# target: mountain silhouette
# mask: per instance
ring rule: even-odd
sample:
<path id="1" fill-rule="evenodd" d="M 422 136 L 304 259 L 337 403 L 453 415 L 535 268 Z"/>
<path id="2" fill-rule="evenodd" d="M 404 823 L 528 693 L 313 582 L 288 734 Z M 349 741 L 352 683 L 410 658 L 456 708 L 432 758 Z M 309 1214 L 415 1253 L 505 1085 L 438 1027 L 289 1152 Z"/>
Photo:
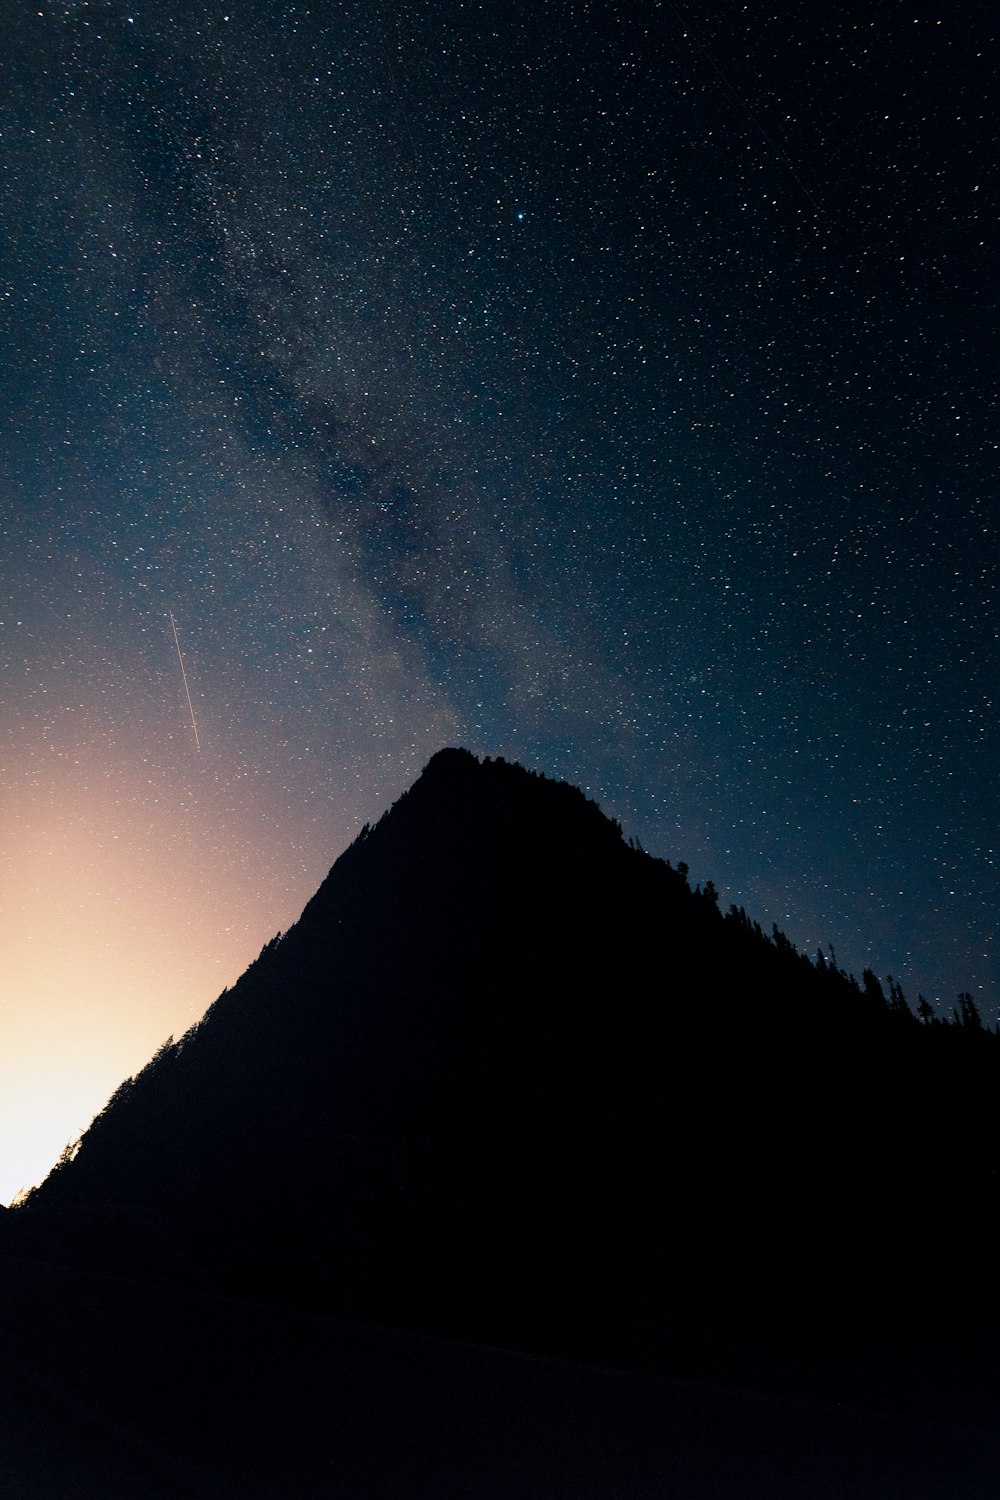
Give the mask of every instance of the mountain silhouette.
<path id="1" fill-rule="evenodd" d="M 630 1370 L 978 1421 L 996 1411 L 997 1114 L 1000 1043 L 965 996 L 953 1021 L 911 1013 L 897 985 L 850 978 L 829 957 L 812 960 L 735 908 L 723 914 L 713 885 L 692 891 L 685 870 L 647 855 L 578 790 L 508 763 L 449 748 L 436 754 L 413 787 L 342 855 L 293 928 L 276 938 L 192 1030 L 119 1088 L 77 1147 L 1 1226 L 7 1256 L 231 1298 Z"/>

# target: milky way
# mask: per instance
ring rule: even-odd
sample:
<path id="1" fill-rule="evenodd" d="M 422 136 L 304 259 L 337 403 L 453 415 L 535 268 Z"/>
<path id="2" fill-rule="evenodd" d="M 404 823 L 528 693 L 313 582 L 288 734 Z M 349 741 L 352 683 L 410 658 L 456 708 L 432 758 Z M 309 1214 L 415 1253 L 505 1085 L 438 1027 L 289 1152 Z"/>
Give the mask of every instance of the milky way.
<path id="1" fill-rule="evenodd" d="M 8 1192 L 37 1173 L 169 1032 L 187 1027 L 274 931 L 289 924 L 352 834 L 398 795 L 443 742 L 508 756 L 584 786 L 653 852 L 677 860 L 811 951 L 832 942 L 845 967 L 871 966 L 949 1007 L 967 988 L 992 1018 L 998 1005 L 996 471 L 994 27 L 986 6 L 943 15 L 878 5 L 859 20 L 715 5 L 314 4 L 73 4 L 26 8 L 7 40 L 0 467 L 4 866 L 3 1135 L 45 1142 L 11 1166 Z M 182 623 L 192 716 L 177 671 L 169 612 Z"/>

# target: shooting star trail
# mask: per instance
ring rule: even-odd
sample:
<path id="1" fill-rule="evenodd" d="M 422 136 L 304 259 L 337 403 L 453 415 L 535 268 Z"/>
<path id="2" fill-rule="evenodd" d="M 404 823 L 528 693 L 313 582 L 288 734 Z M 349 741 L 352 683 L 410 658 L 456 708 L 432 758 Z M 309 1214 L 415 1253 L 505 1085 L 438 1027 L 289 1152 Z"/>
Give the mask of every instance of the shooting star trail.
<path id="1" fill-rule="evenodd" d="M 200 752 L 200 740 L 183 657 L 179 642 L 176 624 L 172 612 L 168 612 L 177 651 L 178 658 L 195 738 L 196 747 Z"/>

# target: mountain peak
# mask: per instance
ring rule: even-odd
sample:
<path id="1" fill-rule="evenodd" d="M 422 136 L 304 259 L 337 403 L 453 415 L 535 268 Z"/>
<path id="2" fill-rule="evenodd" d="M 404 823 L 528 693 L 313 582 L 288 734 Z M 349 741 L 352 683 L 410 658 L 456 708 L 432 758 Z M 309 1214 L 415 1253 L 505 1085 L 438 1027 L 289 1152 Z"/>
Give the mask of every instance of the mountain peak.
<path id="1" fill-rule="evenodd" d="M 432 755 L 421 774 L 421 779 L 431 776 L 462 774 L 471 771 L 473 767 L 478 767 L 481 763 L 478 757 L 464 747 L 450 747 L 442 747 Z"/>
<path id="2" fill-rule="evenodd" d="M 634 1361 L 697 1377 L 796 1383 L 807 1349 L 814 1392 L 934 1378 L 985 1308 L 966 1285 L 951 1286 L 924 1358 L 911 1360 L 905 1341 L 932 1266 L 986 1254 L 1000 1236 L 976 1237 L 997 1203 L 992 1160 L 995 1035 L 971 1027 L 927 1025 L 831 965 L 815 966 L 778 933 L 772 942 L 741 910 L 722 915 L 713 886 L 692 892 L 683 869 L 645 855 L 579 788 L 452 746 L 435 753 L 414 785 L 341 856 L 295 926 L 273 943 L 191 1031 L 126 1084 L 4 1233 L 51 1238 L 42 1253 L 136 1274 L 191 1274 L 224 1291 L 305 1302 L 313 1309 L 601 1360 Z M 909 1130 L 921 1150 L 898 1148 Z"/>

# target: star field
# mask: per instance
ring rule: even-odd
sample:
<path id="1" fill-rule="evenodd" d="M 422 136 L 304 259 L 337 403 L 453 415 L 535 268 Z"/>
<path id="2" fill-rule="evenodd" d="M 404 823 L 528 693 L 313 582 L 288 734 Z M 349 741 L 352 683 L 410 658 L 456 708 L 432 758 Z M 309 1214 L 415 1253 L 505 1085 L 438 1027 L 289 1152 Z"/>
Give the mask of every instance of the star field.
<path id="1" fill-rule="evenodd" d="M 12 27 L 0 128 L 8 179 L 0 269 L 2 777 L 3 1137 L 39 1141 L 34 1158 L 12 1146 L 6 1193 L 33 1179 L 167 1034 L 187 1027 L 278 928 L 287 927 L 360 824 L 378 815 L 444 742 L 514 758 L 582 785 L 652 852 L 676 860 L 809 950 L 834 942 L 839 963 L 892 974 L 945 1007 L 969 989 L 992 1021 L 1000 1002 L 997 753 L 995 22 L 985 5 L 937 12 L 890 4 L 829 17 L 743 6 L 562 0 L 539 13 L 506 3 L 139 5 L 42 1 Z M 176 618 L 202 745 L 196 750 L 168 614 Z"/>

